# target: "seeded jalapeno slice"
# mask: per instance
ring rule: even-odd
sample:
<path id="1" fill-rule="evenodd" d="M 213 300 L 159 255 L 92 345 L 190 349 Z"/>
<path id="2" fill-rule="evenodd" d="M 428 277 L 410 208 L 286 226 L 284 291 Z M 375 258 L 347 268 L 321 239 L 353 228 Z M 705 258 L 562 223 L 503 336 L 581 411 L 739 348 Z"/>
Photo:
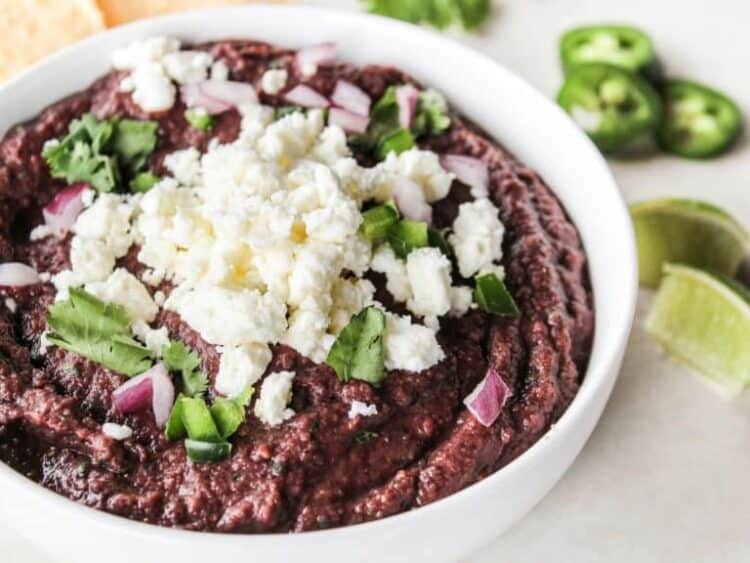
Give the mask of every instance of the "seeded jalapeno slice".
<path id="1" fill-rule="evenodd" d="M 609 64 L 634 72 L 644 72 L 650 75 L 655 73 L 659 68 L 652 41 L 646 34 L 635 28 L 627 26 L 587 26 L 573 29 L 565 33 L 561 39 L 560 46 L 560 51 L 563 67 L 567 73 L 576 67 L 584 64 L 597 63 Z"/>
<path id="2" fill-rule="evenodd" d="M 653 132 L 659 123 L 662 115 L 661 103 L 658 95 L 651 85 L 638 75 L 610 65 L 600 64 L 590 64 L 577 67 L 567 77 L 558 95 L 558 103 L 584 130 L 603 152 L 611 152 L 619 150 Z"/>
<path id="3" fill-rule="evenodd" d="M 708 87 L 693 82 L 682 80 L 672 80 L 665 84 L 662 91 L 665 108 L 665 118 L 658 131 L 657 140 L 662 149 L 670 153 L 689 158 L 707 158 L 715 156 L 727 150 L 739 136 L 742 128 L 742 115 L 736 104 L 724 94 Z"/>

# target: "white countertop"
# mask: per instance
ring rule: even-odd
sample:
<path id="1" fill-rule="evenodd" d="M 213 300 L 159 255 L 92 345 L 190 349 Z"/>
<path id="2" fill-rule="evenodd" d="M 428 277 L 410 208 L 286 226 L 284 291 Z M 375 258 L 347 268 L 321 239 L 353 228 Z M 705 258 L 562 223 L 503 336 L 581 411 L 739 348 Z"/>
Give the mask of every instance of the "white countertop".
<path id="1" fill-rule="evenodd" d="M 577 461 L 553 491 L 523 520 L 482 552 L 466 558 L 466 563 L 519 562 L 600 563 L 737 562 L 750 560 L 750 391 L 731 404 L 717 397 L 683 367 L 663 356 L 639 328 L 651 296 L 641 295 L 638 318 L 621 375 L 602 420 Z M 622 22 L 636 24 L 651 33 L 671 74 L 691 77 L 722 88 L 741 104 L 750 124 L 750 3 L 745 0 L 504 0 L 496 18 L 483 35 L 461 38 L 468 44 L 487 53 L 552 97 L 560 83 L 556 41 L 565 28 L 583 23 Z M 750 148 L 746 135 L 741 147 L 722 159 L 700 163 L 659 156 L 644 160 L 610 162 L 627 201 L 667 195 L 705 198 L 730 210 L 744 223 L 750 226 Z M 6 563 L 55 563 L 5 530 L 0 530 L 0 559 Z M 318 0 L 309 3 L 352 9 L 358 6 L 356 0 Z"/>

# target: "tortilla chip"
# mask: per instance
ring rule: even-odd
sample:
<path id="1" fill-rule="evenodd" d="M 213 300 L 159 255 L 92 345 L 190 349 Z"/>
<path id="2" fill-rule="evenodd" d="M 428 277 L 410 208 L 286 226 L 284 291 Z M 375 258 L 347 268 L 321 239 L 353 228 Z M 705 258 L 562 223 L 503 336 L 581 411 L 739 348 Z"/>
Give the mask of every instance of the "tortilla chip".
<path id="1" fill-rule="evenodd" d="M 0 82 L 46 55 L 68 44 L 104 29 L 104 20 L 95 0 L 0 0 L 0 20 L 3 24 L 3 30 L 0 36 Z"/>
<path id="2" fill-rule="evenodd" d="M 99 5 L 103 13 L 108 26 L 115 26 L 138 19 L 174 12 L 186 10 L 253 3 L 249 0 L 99 0 Z"/>

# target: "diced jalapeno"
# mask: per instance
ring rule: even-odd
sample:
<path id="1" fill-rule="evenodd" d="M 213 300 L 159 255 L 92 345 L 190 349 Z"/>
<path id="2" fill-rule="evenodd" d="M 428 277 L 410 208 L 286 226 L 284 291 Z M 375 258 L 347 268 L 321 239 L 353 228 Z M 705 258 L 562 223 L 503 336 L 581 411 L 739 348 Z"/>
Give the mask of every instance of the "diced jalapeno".
<path id="1" fill-rule="evenodd" d="M 577 67 L 569 74 L 558 95 L 558 103 L 586 132 L 602 151 L 609 152 L 622 149 L 645 134 L 649 134 L 658 126 L 662 114 L 661 103 L 657 93 L 643 78 L 630 72 L 610 65 L 600 64 L 590 64 Z"/>
<path id="2" fill-rule="evenodd" d="M 481 309 L 492 314 L 510 316 L 519 316 L 520 312 L 514 300 L 503 282 L 494 273 L 477 276 L 476 281 L 476 285 L 474 293 L 474 300 Z"/>
<path id="3" fill-rule="evenodd" d="M 387 235 L 387 239 L 394 252 L 399 258 L 406 259 L 409 253 L 415 249 L 425 247 L 429 245 L 428 232 L 428 227 L 426 223 L 405 219 L 403 219 L 391 227 Z"/>
<path id="4" fill-rule="evenodd" d="M 210 442 L 186 439 L 185 446 L 188 457 L 194 462 L 198 463 L 215 462 L 220 461 L 229 457 L 231 450 L 231 444 L 225 441 L 217 442 Z"/>
<path id="5" fill-rule="evenodd" d="M 371 208 L 363 213 L 363 221 L 360 227 L 360 232 L 367 240 L 375 242 L 381 242 L 385 240 L 390 230 L 399 220 L 399 215 L 395 208 L 389 205 L 382 205 Z"/>
<path id="6" fill-rule="evenodd" d="M 560 43 L 560 51 L 563 67 L 566 73 L 583 64 L 598 63 L 610 64 L 634 72 L 643 72 L 652 77 L 658 73 L 658 64 L 652 41 L 646 34 L 635 28 L 627 26 L 591 26 L 572 29 L 564 34 Z"/>
<path id="7" fill-rule="evenodd" d="M 682 80 L 673 80 L 666 83 L 662 91 L 665 107 L 665 118 L 658 131 L 657 140 L 662 149 L 671 153 L 690 158 L 706 158 L 718 155 L 728 149 L 738 137 L 742 128 L 742 115 L 736 104 L 722 93 L 702 85 Z"/>

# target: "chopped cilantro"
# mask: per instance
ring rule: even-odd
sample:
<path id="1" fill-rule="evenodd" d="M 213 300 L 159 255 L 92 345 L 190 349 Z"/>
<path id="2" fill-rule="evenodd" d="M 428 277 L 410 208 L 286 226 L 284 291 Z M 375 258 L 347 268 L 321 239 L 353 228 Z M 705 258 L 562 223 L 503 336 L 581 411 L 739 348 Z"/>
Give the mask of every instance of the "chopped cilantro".
<path id="1" fill-rule="evenodd" d="M 185 117 L 188 123 L 194 128 L 203 132 L 209 132 L 213 128 L 214 120 L 212 116 L 205 112 L 192 109 L 188 109 L 185 113 Z"/>
<path id="2" fill-rule="evenodd" d="M 71 288 L 69 299 L 56 303 L 49 309 L 47 321 L 52 330 L 47 337 L 52 344 L 98 363 L 116 372 L 131 376 L 144 372 L 151 367 L 150 351 L 132 338 L 130 331 L 130 322 L 123 307 L 115 304 L 108 304 L 80 289 Z"/>
<path id="3" fill-rule="evenodd" d="M 354 439 L 355 443 L 365 443 L 373 440 L 379 437 L 379 433 L 371 431 L 360 431 L 355 434 Z"/>
<path id="4" fill-rule="evenodd" d="M 379 309 L 370 305 L 351 318 L 349 323 L 342 331 L 334 343 L 325 362 L 334 369 L 341 381 L 346 382 L 352 379 L 362 380 L 377 385 L 385 378 L 383 334 L 385 330 L 385 314 Z"/>
<path id="5" fill-rule="evenodd" d="M 150 190 L 154 185 L 160 181 L 160 178 L 151 172 L 139 172 L 130 182 L 129 185 L 130 191 L 134 193 L 144 193 Z"/>
<path id="6" fill-rule="evenodd" d="M 156 136 L 157 122 L 124 119 L 117 121 L 99 121 L 91 114 L 85 114 L 80 119 L 74 120 L 69 124 L 67 135 L 61 139 L 48 143 L 41 154 L 49 166 L 51 175 L 56 178 L 64 178 L 68 183 L 87 182 L 98 192 L 111 192 L 120 187 L 124 179 L 133 178 L 145 165 L 147 159 L 156 146 Z"/>
<path id="7" fill-rule="evenodd" d="M 370 12 L 414 23 L 427 23 L 439 29 L 444 29 L 455 23 L 459 23 L 467 30 L 472 30 L 478 27 L 490 16 L 492 9 L 492 0 L 365 0 Z"/>
<path id="8" fill-rule="evenodd" d="M 199 370 L 200 360 L 198 354 L 183 343 L 178 341 L 172 341 L 169 345 L 165 346 L 162 351 L 162 358 L 166 367 L 170 371 L 180 372 L 181 376 L 182 389 L 182 393 L 189 397 L 193 397 L 202 396 L 206 391 L 208 384 L 207 376 Z"/>

